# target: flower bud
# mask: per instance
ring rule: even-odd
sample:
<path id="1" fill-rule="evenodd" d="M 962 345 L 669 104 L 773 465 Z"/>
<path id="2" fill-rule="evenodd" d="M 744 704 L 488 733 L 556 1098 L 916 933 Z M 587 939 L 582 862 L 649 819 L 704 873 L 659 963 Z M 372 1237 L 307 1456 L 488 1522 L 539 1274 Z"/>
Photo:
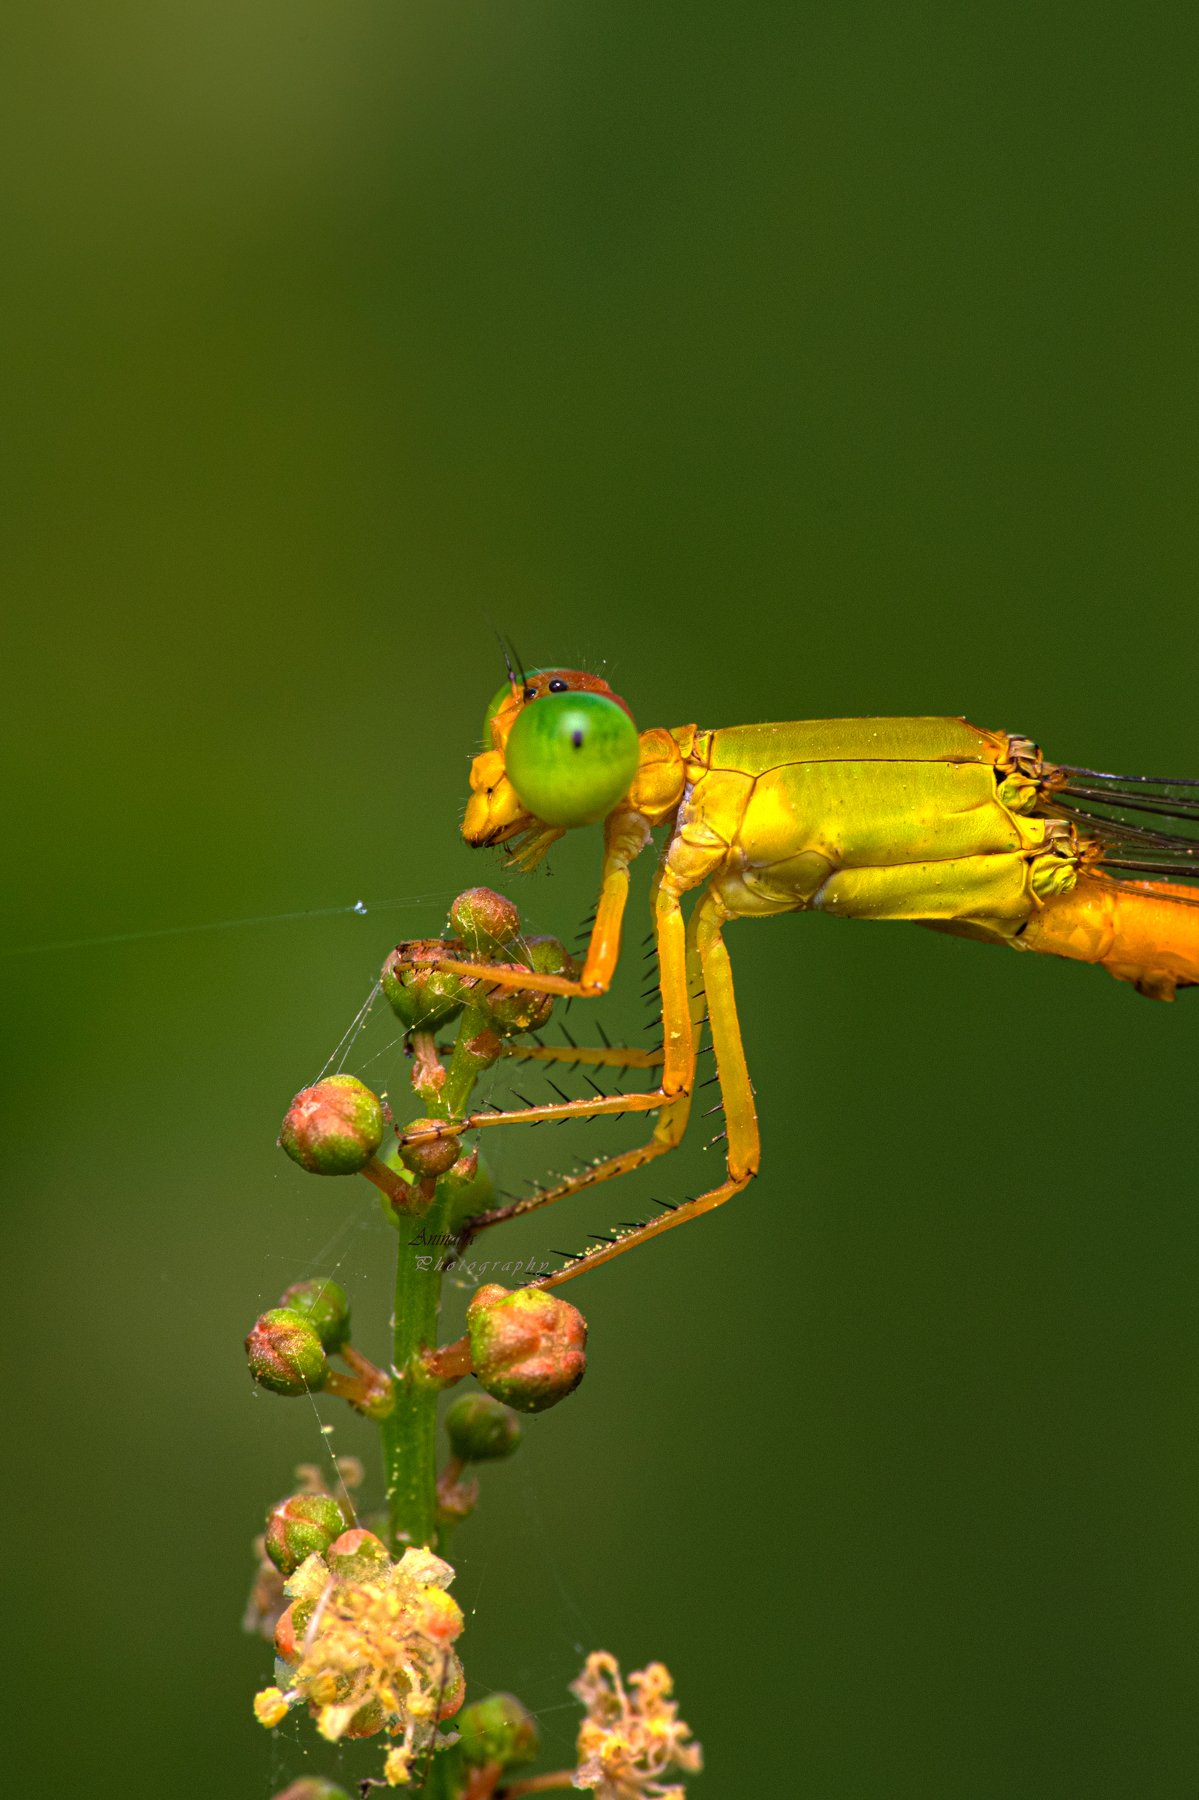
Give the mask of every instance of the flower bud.
<path id="1" fill-rule="evenodd" d="M 498 1763 L 504 1772 L 534 1761 L 539 1753 L 539 1736 L 536 1721 L 520 1701 L 510 1694 L 495 1693 L 464 1708 L 456 1722 L 460 1736 L 462 1757 L 469 1766 L 480 1766 Z"/>
<path id="2" fill-rule="evenodd" d="M 286 1607 L 275 1624 L 274 1643 L 278 1661 L 284 1664 L 294 1664 L 301 1657 L 303 1640 L 315 1610 L 317 1602 L 311 1598 L 303 1598 L 294 1601 Z"/>
<path id="3" fill-rule="evenodd" d="M 452 1462 L 438 1477 L 436 1485 L 437 1515 L 439 1524 L 450 1526 L 458 1525 L 473 1512 L 479 1497 L 479 1484 L 475 1477 L 463 1478 L 461 1462 Z"/>
<path id="4" fill-rule="evenodd" d="M 453 1455 L 463 1462 L 480 1462 L 505 1458 L 514 1453 L 521 1441 L 521 1426 L 510 1408 L 486 1393 L 467 1393 L 458 1397 L 447 1410 L 445 1424 Z"/>
<path id="5" fill-rule="evenodd" d="M 356 1527 L 342 1532 L 328 1547 L 324 1554 L 324 1559 L 331 1574 L 339 1581 L 364 1582 L 382 1573 L 391 1560 L 382 1541 L 370 1531 Z"/>
<path id="6" fill-rule="evenodd" d="M 540 935 L 524 939 L 532 968 L 540 973 L 561 975 L 574 980 L 579 975 L 579 966 L 560 941 L 552 936 Z"/>
<path id="7" fill-rule="evenodd" d="M 261 1315 L 244 1342 L 251 1374 L 260 1385 L 285 1396 L 296 1396 L 322 1388 L 328 1372 L 325 1353 L 317 1330 L 304 1315 L 289 1308 L 275 1308 Z"/>
<path id="8" fill-rule="evenodd" d="M 550 1018 L 555 996 L 527 989 L 493 988 L 486 993 L 484 1003 L 496 1030 L 506 1036 L 521 1032 L 540 1030 Z M 561 975 L 573 980 L 578 974 L 578 966 L 558 939 L 547 936 L 537 936 L 523 940 L 519 960 L 538 973 Z"/>
<path id="9" fill-rule="evenodd" d="M 330 1354 L 337 1352 L 348 1339 L 350 1330 L 350 1309 L 347 1295 L 340 1285 L 328 1278 L 315 1278 L 293 1284 L 286 1289 L 279 1302 L 280 1307 L 298 1312 L 305 1317 L 317 1332 L 325 1351 Z"/>
<path id="10" fill-rule="evenodd" d="M 387 1115 L 380 1098 L 352 1075 L 334 1075 L 297 1094 L 284 1119 L 278 1143 L 306 1171 L 324 1175 L 339 1175 L 356 1173 L 372 1160 L 382 1141 Z"/>
<path id="11" fill-rule="evenodd" d="M 461 1156 L 439 1183 L 438 1193 L 445 1203 L 444 1217 L 446 1230 L 454 1234 L 465 1220 L 487 1211 L 495 1204 L 496 1192 L 493 1178 L 486 1164 L 475 1149 Z"/>
<path id="12" fill-rule="evenodd" d="M 276 1505 L 268 1516 L 264 1542 L 267 1555 L 284 1576 L 290 1576 L 310 1554 L 323 1554 L 334 1539 L 345 1531 L 345 1520 L 339 1505 L 330 1495 L 301 1493 L 290 1496 Z"/>
<path id="13" fill-rule="evenodd" d="M 403 1129 L 401 1136 L 410 1131 L 425 1131 L 428 1135 L 409 1143 L 400 1143 L 400 1156 L 406 1168 L 417 1178 L 431 1177 L 435 1178 L 448 1172 L 462 1155 L 461 1139 L 452 1134 L 434 1135 L 434 1130 L 445 1122 L 434 1119 L 416 1119 Z"/>
<path id="14" fill-rule="evenodd" d="M 467 993 L 467 984 L 458 976 L 435 965 L 456 947 L 437 939 L 412 941 L 392 951 L 383 965 L 380 982 L 384 995 L 406 1030 L 437 1031 L 452 1021 L 460 1010 Z"/>
<path id="15" fill-rule="evenodd" d="M 487 1005 L 497 1029 L 507 1035 L 540 1029 L 549 1021 L 555 996 L 530 990 L 494 990 L 487 998 Z M 548 936 L 538 936 L 524 940 L 522 959 L 536 972 L 576 978 L 579 971 L 576 963 L 558 939 Z"/>
<path id="16" fill-rule="evenodd" d="M 495 1398 L 522 1412 L 539 1412 L 557 1403 L 578 1385 L 585 1370 L 586 1322 L 576 1307 L 534 1287 L 510 1292 L 497 1284 L 488 1284 L 477 1291 L 466 1312 L 473 1370 L 482 1387 Z"/>
<path id="17" fill-rule="evenodd" d="M 519 937 L 520 923 L 518 908 L 510 901 L 487 887 L 477 887 L 465 891 L 456 898 L 450 909 L 450 923 L 471 956 L 501 954 Z"/>
<path id="18" fill-rule="evenodd" d="M 546 1025 L 552 1013 L 555 996 L 526 989 L 493 987 L 486 997 L 484 1004 L 495 1031 L 503 1038 L 529 1031 L 538 1031 Z"/>

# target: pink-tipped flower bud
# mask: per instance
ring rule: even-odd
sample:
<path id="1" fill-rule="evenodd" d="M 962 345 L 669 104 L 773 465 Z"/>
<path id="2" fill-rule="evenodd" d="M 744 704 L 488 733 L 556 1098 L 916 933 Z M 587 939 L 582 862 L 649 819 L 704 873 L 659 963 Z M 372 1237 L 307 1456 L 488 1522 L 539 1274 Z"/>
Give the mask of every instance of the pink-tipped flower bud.
<path id="1" fill-rule="evenodd" d="M 482 1387 L 495 1398 L 521 1412 L 539 1412 L 555 1404 L 575 1389 L 585 1373 L 586 1323 L 578 1309 L 548 1293 L 532 1288 L 510 1292 L 497 1284 L 488 1284 L 477 1291 L 466 1312 L 473 1370 Z"/>
<path id="2" fill-rule="evenodd" d="M 292 1664 L 300 1659 L 303 1638 L 312 1617 L 316 1603 L 312 1598 L 297 1599 L 286 1607 L 277 1620 L 274 1635 L 274 1644 L 277 1658 L 283 1663 Z"/>
<path id="3" fill-rule="evenodd" d="M 284 1577 L 289 1576 L 312 1554 L 324 1554 L 328 1547 L 345 1529 L 345 1520 L 340 1507 L 330 1495 L 302 1493 L 290 1496 L 276 1505 L 268 1516 L 264 1542 L 267 1555 Z"/>
<path id="4" fill-rule="evenodd" d="M 386 1569 L 391 1560 L 384 1544 L 374 1533 L 359 1527 L 344 1531 L 330 1544 L 324 1554 L 324 1559 L 331 1574 L 339 1581 L 362 1582 L 379 1575 Z"/>
<path id="5" fill-rule="evenodd" d="M 402 1136 L 410 1131 L 425 1131 L 428 1135 L 400 1145 L 400 1155 L 405 1167 L 419 1179 L 429 1177 L 435 1178 L 448 1172 L 462 1155 L 461 1139 L 451 1133 L 439 1134 L 436 1129 L 445 1122 L 434 1119 L 416 1119 L 403 1129 Z"/>
<path id="6" fill-rule="evenodd" d="M 275 1308 L 260 1316 L 245 1341 L 248 1364 L 255 1381 L 274 1392 L 287 1396 L 297 1396 L 322 1389 L 328 1373 L 325 1353 L 317 1329 L 300 1313 L 287 1308 Z"/>
<path id="7" fill-rule="evenodd" d="M 510 900 L 485 887 L 477 887 L 465 891 L 456 898 L 450 909 L 450 924 L 472 956 L 502 955 L 519 937 L 520 921 L 518 909 Z"/>
<path id="8" fill-rule="evenodd" d="M 486 1393 L 467 1393 L 459 1396 L 448 1409 L 445 1416 L 445 1425 L 453 1455 L 465 1463 L 502 1459 L 512 1455 L 520 1444 L 522 1433 L 518 1419 L 508 1406 Z"/>
<path id="9" fill-rule="evenodd" d="M 476 1478 L 462 1476 L 461 1463 L 451 1463 L 438 1477 L 436 1485 L 437 1515 L 439 1523 L 448 1526 L 455 1526 L 470 1516 L 478 1502 L 480 1488 Z"/>
<path id="10" fill-rule="evenodd" d="M 494 989 L 485 995 L 485 1004 L 496 1031 L 505 1036 L 540 1029 L 549 1021 L 555 996 L 527 989 Z M 525 940 L 520 960 L 536 972 L 576 978 L 579 968 L 558 939 L 541 936 Z"/>
<path id="11" fill-rule="evenodd" d="M 495 1693 L 464 1708 L 456 1722 L 460 1737 L 462 1758 L 472 1768 L 498 1763 L 503 1773 L 535 1761 L 540 1749 L 538 1728 L 533 1717 L 518 1699 L 508 1693 Z"/>
<path id="12" fill-rule="evenodd" d="M 344 1175 L 359 1172 L 374 1157 L 382 1141 L 388 1115 L 381 1100 L 361 1082 L 351 1075 L 334 1075 L 297 1094 L 287 1112 L 279 1138 L 280 1146 L 304 1169 L 320 1175 Z"/>
<path id="13" fill-rule="evenodd" d="M 342 1348 L 350 1335 L 350 1305 L 344 1289 L 330 1278 L 314 1278 L 290 1285 L 280 1298 L 279 1307 L 298 1312 L 307 1319 L 317 1332 L 326 1353 L 333 1354 Z"/>
<path id="14" fill-rule="evenodd" d="M 457 1016 L 468 993 L 469 984 L 456 974 L 437 967 L 438 961 L 448 955 L 461 954 L 464 947 L 451 945 L 437 939 L 411 941 L 393 950 L 386 959 L 380 975 L 380 986 L 394 1012 L 407 1031 L 438 1031 Z"/>

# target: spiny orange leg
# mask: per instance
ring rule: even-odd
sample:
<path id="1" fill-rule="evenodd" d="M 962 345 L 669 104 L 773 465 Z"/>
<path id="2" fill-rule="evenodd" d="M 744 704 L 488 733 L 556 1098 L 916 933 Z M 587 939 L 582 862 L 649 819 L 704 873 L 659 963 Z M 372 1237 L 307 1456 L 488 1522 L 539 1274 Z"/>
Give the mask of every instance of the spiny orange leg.
<path id="1" fill-rule="evenodd" d="M 605 825 L 605 847 L 599 899 L 582 972 L 578 979 L 515 967 L 503 967 L 448 958 L 430 965 L 478 982 L 485 990 L 506 987 L 564 997 L 594 997 L 608 990 L 619 956 L 621 926 L 629 890 L 629 864 L 649 841 L 649 826 L 638 814 L 613 815 Z M 397 946 L 401 959 L 408 945 Z"/>
<path id="2" fill-rule="evenodd" d="M 527 1198 L 476 1216 L 467 1222 L 460 1240 L 464 1251 L 482 1230 L 538 1209 L 584 1189 L 635 1170 L 677 1146 L 685 1132 L 693 1098 L 690 1087 L 672 1101 L 663 1103 L 653 1134 L 647 1142 L 589 1166 L 551 1186 L 538 1189 Z M 698 1044 L 705 999 L 694 927 L 699 913 L 695 913 L 686 939 L 686 970 L 689 1012 L 694 1044 Z M 626 1066 L 650 1066 L 663 1062 L 664 1050 L 631 1053 L 648 1060 Z M 624 1060 L 631 1052 L 616 1049 L 610 1053 Z M 521 1046 L 513 1046 L 514 1053 L 519 1053 Z"/>
<path id="3" fill-rule="evenodd" d="M 683 1102 L 662 1103 L 662 1112 L 650 1144 L 605 1161 L 586 1166 L 578 1174 L 548 1187 L 537 1187 L 531 1196 L 468 1218 L 458 1235 L 458 1250 L 461 1255 L 484 1229 L 538 1208 L 616 1175 L 636 1168 L 663 1150 L 675 1146 L 685 1126 L 689 1100 L 686 1096 Z M 550 1046 L 511 1041 L 504 1044 L 504 1056 L 579 1067 L 607 1067 L 620 1070 L 658 1068 L 665 1058 L 662 1049 L 634 1049 L 606 1044 L 602 1048 L 576 1045 Z M 659 1142 L 667 1120 L 679 1105 L 683 1106 L 681 1122 L 669 1142 Z M 557 1089 L 564 1103 L 568 1099 Z M 512 1112 L 502 1116 L 512 1120 Z"/>
<path id="4" fill-rule="evenodd" d="M 538 1123 L 570 1118 L 620 1115 L 624 1113 L 654 1111 L 691 1090 L 695 1059 L 688 993 L 685 930 L 678 895 L 659 889 L 655 897 L 655 924 L 659 956 L 663 1033 L 661 1086 L 644 1093 L 605 1096 L 501 1111 L 475 1113 L 456 1121 L 423 1120 L 420 1126 L 398 1135 L 398 1143 L 403 1145 L 509 1123 Z M 484 970 L 490 975 L 511 975 L 508 985 L 530 988 L 534 978 L 519 971 Z M 560 978 L 540 976 L 542 983 Z"/>
<path id="5" fill-rule="evenodd" d="M 655 1129 L 648 1142 L 589 1166 L 549 1187 L 536 1189 L 529 1197 L 475 1216 L 467 1221 L 461 1235 L 460 1248 L 463 1252 L 483 1230 L 533 1211 L 615 1177 L 631 1172 L 677 1146 L 685 1130 L 692 1096 L 685 1095 L 672 1102 L 663 1102 Z"/>
<path id="6" fill-rule="evenodd" d="M 731 968 L 721 932 L 728 916 L 715 892 L 707 889 L 694 915 L 695 932 L 727 1125 L 727 1178 L 719 1187 L 691 1198 L 657 1218 L 572 1259 L 564 1270 L 534 1280 L 529 1286 L 553 1289 L 641 1244 L 714 1209 L 744 1189 L 759 1168 L 760 1142 L 752 1091 L 737 1018 Z"/>
<path id="7" fill-rule="evenodd" d="M 646 1069 L 659 1067 L 663 1061 L 662 1049 L 636 1049 L 607 1043 L 602 1047 L 579 1046 L 572 1040 L 561 1046 L 548 1046 L 538 1042 L 509 1041 L 503 1043 L 502 1056 L 552 1063 L 565 1063 L 576 1066 Z M 437 1046 L 442 1054 L 451 1053 L 454 1047 L 452 1043 Z"/>
<path id="8" fill-rule="evenodd" d="M 419 1127 L 397 1134 L 397 1143 L 401 1146 L 438 1139 L 498 1125 L 524 1123 L 536 1124 L 579 1117 L 618 1116 L 627 1112 L 653 1111 L 661 1107 L 669 1097 L 660 1088 L 643 1093 L 597 1097 L 589 1100 L 567 1101 L 507 1110 L 471 1114 L 461 1119 L 448 1121 L 424 1120 Z"/>

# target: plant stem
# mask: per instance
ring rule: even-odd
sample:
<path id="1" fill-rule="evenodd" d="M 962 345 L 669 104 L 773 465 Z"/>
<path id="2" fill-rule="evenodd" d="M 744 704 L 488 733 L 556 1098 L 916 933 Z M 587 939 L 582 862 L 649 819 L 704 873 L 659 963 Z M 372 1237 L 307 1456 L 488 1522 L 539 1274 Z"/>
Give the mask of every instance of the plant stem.
<path id="1" fill-rule="evenodd" d="M 502 1045 L 490 1030 L 490 1017 L 486 1011 L 467 1006 L 461 1016 L 459 1032 L 447 1070 L 447 1080 L 440 1096 L 441 1109 L 446 1117 L 461 1117 L 466 1113 L 473 1088 L 479 1074 L 502 1054 Z"/>
<path id="2" fill-rule="evenodd" d="M 380 1424 L 387 1489 L 391 1548 L 396 1555 L 411 1544 L 437 1548 L 436 1487 L 436 1437 L 439 1384 L 428 1376 L 421 1353 L 435 1346 L 441 1286 L 439 1241 L 445 1229 L 446 1202 L 439 1196 L 424 1215 L 396 1211 L 398 1243 L 393 1324 L 394 1409 Z M 469 1007 L 465 1008 L 441 1093 L 426 1097 L 430 1117 L 456 1118 L 465 1115 L 477 1075 L 486 1063 L 469 1047 L 486 1027 L 486 1016 Z"/>
<path id="3" fill-rule="evenodd" d="M 440 1201 L 421 1218 L 407 1213 L 397 1216 L 398 1242 L 393 1327 L 394 1408 L 381 1425 L 392 1548 L 397 1555 L 408 1545 L 435 1547 L 436 1423 L 438 1389 L 425 1378 L 420 1360 L 421 1350 L 435 1343 L 440 1297 L 439 1254 L 429 1254 L 427 1239 L 440 1231 Z"/>

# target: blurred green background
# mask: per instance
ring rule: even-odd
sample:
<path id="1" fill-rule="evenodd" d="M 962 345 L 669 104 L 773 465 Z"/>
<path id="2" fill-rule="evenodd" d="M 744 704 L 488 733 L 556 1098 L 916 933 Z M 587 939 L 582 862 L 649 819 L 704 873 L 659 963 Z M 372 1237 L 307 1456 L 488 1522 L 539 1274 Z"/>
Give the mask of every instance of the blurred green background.
<path id="1" fill-rule="evenodd" d="M 646 725 L 896 712 L 960 712 L 1097 767 L 1196 773 L 1197 14 L 1193 5 L 415 4 L 408 0 L 117 0 L 103 7 L 48 2 L 6 22 L 6 602 L 3 940 L 9 1341 L 6 1775 L 22 1795 L 267 1796 L 298 1773 L 339 1767 L 296 1727 L 270 1739 L 249 1716 L 269 1655 L 238 1628 L 261 1513 L 322 1443 L 312 1411 L 253 1397 L 239 1340 L 288 1279 L 337 1266 L 361 1314 L 363 1347 L 383 1349 L 390 1247 L 365 1185 L 307 1180 L 273 1146 L 281 1109 L 332 1052 L 395 938 L 440 930 L 451 893 L 499 871 L 456 839 L 468 757 L 501 670 L 489 620 L 510 631 L 526 661 L 603 669 Z M 1098 973 L 898 929 L 788 918 L 729 933 L 767 1156 L 762 1180 L 732 1207 L 580 1284 L 593 1360 L 580 1394 L 538 1423 L 460 1537 L 472 1687 L 511 1686 L 542 1712 L 548 1767 L 569 1758 L 576 1711 L 564 1689 L 588 1648 L 668 1661 L 708 1762 L 698 1796 L 997 1800 L 1196 1795 L 1196 1000 L 1153 1007 Z M 511 1247 L 569 1243 L 710 1172 L 700 1129 L 668 1170 L 509 1234 Z M 590 904 L 598 846 L 583 833 L 512 891 L 532 929 L 569 931 Z M 341 906 L 371 911 L 24 954 L 29 947 Z M 555 1166 L 566 1131 L 497 1147 L 505 1186 Z M 403 1058 L 376 1017 L 347 1065 L 394 1089 Z M 614 1036 L 640 1019 L 635 956 L 603 1018 Z M 337 1449 L 370 1449 L 363 1427 L 326 1408 Z"/>

